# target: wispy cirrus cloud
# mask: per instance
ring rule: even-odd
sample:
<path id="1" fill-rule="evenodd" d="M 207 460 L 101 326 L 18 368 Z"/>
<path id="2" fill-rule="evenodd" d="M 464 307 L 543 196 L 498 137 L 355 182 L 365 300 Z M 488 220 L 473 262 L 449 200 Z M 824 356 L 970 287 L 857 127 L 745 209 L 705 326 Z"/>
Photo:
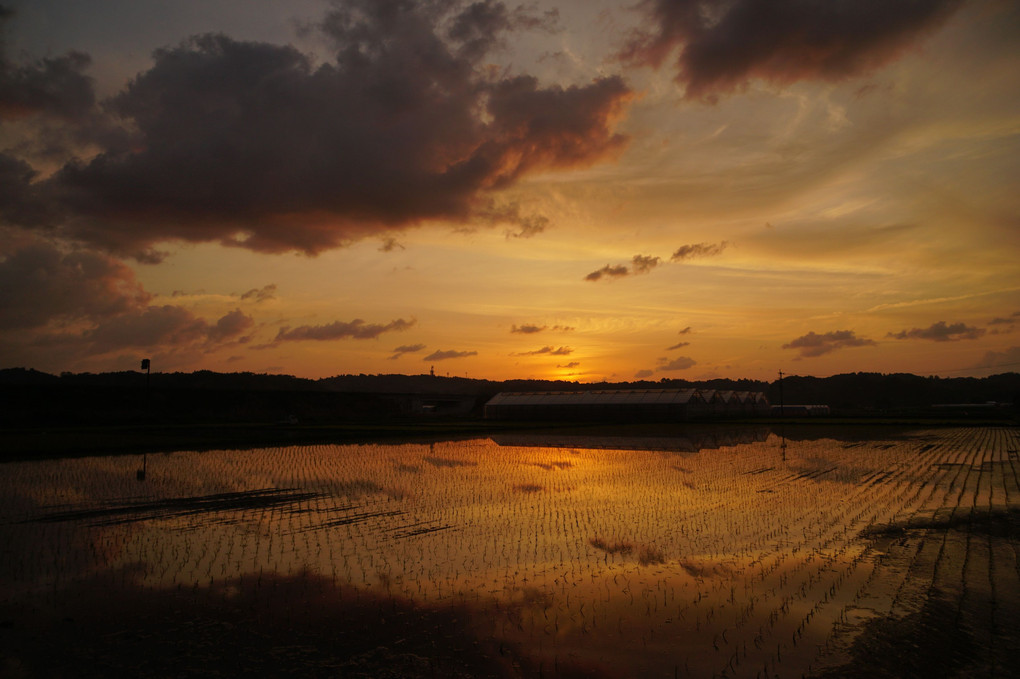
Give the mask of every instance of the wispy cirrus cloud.
<path id="1" fill-rule="evenodd" d="M 819 334 L 812 331 L 781 346 L 785 349 L 796 349 L 801 357 L 818 357 L 840 349 L 865 346 L 873 346 L 878 343 L 870 339 L 856 336 L 855 332 L 851 330 L 839 330 Z"/>

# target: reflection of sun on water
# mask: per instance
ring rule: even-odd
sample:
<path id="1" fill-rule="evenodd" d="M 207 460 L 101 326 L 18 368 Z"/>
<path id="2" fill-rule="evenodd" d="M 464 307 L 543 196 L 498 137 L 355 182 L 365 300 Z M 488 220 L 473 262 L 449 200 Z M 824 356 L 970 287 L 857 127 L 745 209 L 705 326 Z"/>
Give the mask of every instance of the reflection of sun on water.
<path id="1" fill-rule="evenodd" d="M 554 447 L 521 441 L 503 447 L 489 440 L 399 445 L 328 446 L 150 456 L 146 483 L 137 483 L 132 458 L 114 458 L 14 465 L 5 483 L 4 531 L 20 548 L 7 556 L 11 596 L 46 591 L 56 598 L 61 584 L 95 571 L 122 571 L 148 587 L 192 589 L 312 571 L 332 582 L 431 606 L 467 605 L 480 637 L 514 645 L 551 667 L 568 662 L 653 674 L 727 672 L 743 675 L 765 668 L 806 672 L 828 643 L 835 625 L 850 619 L 875 570 L 875 553 L 859 531 L 872 524 L 886 524 L 946 495 L 932 477 L 936 461 L 956 461 L 966 450 L 964 434 L 946 434 L 946 444 L 919 453 L 916 442 L 790 441 L 783 455 L 779 439 L 754 430 L 742 437 L 716 437 L 712 448 L 686 453 L 690 446 L 667 440 L 616 441 L 631 448 Z M 65 502 L 70 487 L 80 489 L 73 502 Z M 30 538 L 42 525 L 43 538 Z"/>

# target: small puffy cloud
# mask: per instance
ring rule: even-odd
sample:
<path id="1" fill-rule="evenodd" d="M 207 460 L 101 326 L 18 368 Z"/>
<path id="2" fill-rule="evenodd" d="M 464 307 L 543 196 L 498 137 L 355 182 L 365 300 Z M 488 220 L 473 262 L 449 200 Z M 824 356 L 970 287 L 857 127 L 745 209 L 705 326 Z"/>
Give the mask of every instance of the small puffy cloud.
<path id="1" fill-rule="evenodd" d="M 609 279 L 639 274 L 647 274 L 662 264 L 662 260 L 659 256 L 643 255 L 635 255 L 632 259 L 630 265 L 607 265 L 586 275 L 584 280 L 591 281 L 597 281 L 605 278 Z M 724 241 L 718 244 L 702 243 L 682 246 L 673 253 L 670 259 L 671 262 L 680 262 L 691 258 L 713 256 L 718 255 L 728 246 L 728 242 Z"/>
<path id="2" fill-rule="evenodd" d="M 692 330 L 691 326 L 688 326 L 678 332 L 678 334 L 683 335 L 689 334 L 693 331 Z"/>
<path id="3" fill-rule="evenodd" d="M 22 226 L 33 227 L 47 224 L 59 218 L 59 210 L 48 200 L 35 181 L 39 173 L 26 162 L 6 153 L 0 152 L 0 224 L 14 224 Z"/>
<path id="4" fill-rule="evenodd" d="M 92 61 L 88 55 L 73 51 L 61 56 L 41 59 L 35 62 L 18 64 L 12 62 L 0 51 L 0 120 L 14 120 L 36 115 L 49 115 L 70 119 L 81 117 L 93 108 L 95 100 L 92 79 L 84 73 Z M 13 14 L 0 6 L 0 29 Z"/>
<path id="5" fill-rule="evenodd" d="M 1013 325 L 1020 321 L 1020 312 L 1014 312 L 1008 317 L 996 317 L 989 321 L 989 325 Z"/>
<path id="6" fill-rule="evenodd" d="M 632 269 L 635 274 L 647 273 L 656 267 L 660 264 L 660 258 L 651 256 L 639 255 L 635 255 L 632 259 Z"/>
<path id="7" fill-rule="evenodd" d="M 566 364 L 555 366 L 558 368 L 565 369 L 569 369 L 579 367 L 581 362 L 573 361 Z"/>
<path id="8" fill-rule="evenodd" d="M 656 368 L 656 371 L 660 372 L 685 370 L 696 365 L 696 361 L 689 357 L 682 356 L 674 359 L 662 358 L 658 359 L 659 364 Z"/>
<path id="9" fill-rule="evenodd" d="M 646 369 L 642 369 L 635 373 L 635 379 L 644 379 L 653 376 L 654 372 L 651 370 Z"/>
<path id="10" fill-rule="evenodd" d="M 202 348 L 209 349 L 234 339 L 254 325 L 253 319 L 238 310 L 228 313 L 212 325 L 186 308 L 172 305 L 164 305 L 135 310 L 104 320 L 80 336 L 59 335 L 40 338 L 42 343 L 80 344 L 80 350 L 93 356 L 126 349 L 148 349 L 163 348 L 171 350 L 180 350 L 189 348 Z"/>
<path id="11" fill-rule="evenodd" d="M 844 348 L 877 345 L 872 339 L 857 337 L 853 330 L 842 330 L 818 334 L 813 331 L 781 346 L 785 349 L 797 349 L 801 357 L 817 357 Z"/>
<path id="12" fill-rule="evenodd" d="M 980 361 L 972 367 L 976 369 L 983 369 L 1003 372 L 1016 370 L 1016 366 L 1020 365 L 1020 346 L 1015 346 L 1007 348 L 1003 351 L 988 351 Z"/>
<path id="13" fill-rule="evenodd" d="M 585 276 L 585 280 L 590 281 L 597 281 L 603 278 L 617 278 L 635 274 L 644 274 L 649 272 L 660 264 L 662 260 L 658 257 L 645 255 L 635 255 L 632 259 L 630 267 L 623 265 L 607 265 Z"/>
<path id="14" fill-rule="evenodd" d="M 760 79 L 781 86 L 804 80 L 838 81 L 870 72 L 893 60 L 926 33 L 935 29 L 962 4 L 962 0 L 914 0 L 907 2 L 846 2 L 783 0 L 649 0 L 639 5 L 646 14 L 646 25 L 635 34 L 620 56 L 627 61 L 656 67 L 675 57 L 676 81 L 685 88 L 685 97 L 712 101 L 720 95 L 744 89 L 751 80 Z"/>
<path id="15" fill-rule="evenodd" d="M 671 346 L 666 349 L 668 351 L 674 350 L 685 347 L 690 345 L 690 342 L 680 342 Z"/>
<path id="16" fill-rule="evenodd" d="M 888 332 L 887 336 L 896 339 L 923 339 L 941 342 L 969 339 L 977 339 L 985 334 L 985 329 L 966 325 L 962 323 L 948 324 L 944 321 L 939 321 L 926 328 L 915 328 L 894 333 Z"/>
<path id="17" fill-rule="evenodd" d="M 240 299 L 246 301 L 262 302 L 274 299 L 277 288 L 277 284 L 269 284 L 261 288 L 252 289 L 240 295 Z"/>
<path id="18" fill-rule="evenodd" d="M 116 349 L 135 347 L 137 348 L 164 345 L 183 346 L 204 339 L 208 332 L 208 324 L 183 307 L 168 305 L 146 307 L 145 309 L 121 315 L 104 322 L 86 334 L 86 339 L 93 344 L 96 353 L 103 353 Z"/>
<path id="19" fill-rule="evenodd" d="M 420 344 L 406 345 L 402 345 L 397 347 L 393 350 L 393 354 L 388 359 L 394 360 L 399 358 L 406 354 L 419 352 L 425 349 L 427 345 L 419 343 Z"/>
<path id="20" fill-rule="evenodd" d="M 330 324 L 315 326 L 302 326 L 295 328 L 284 327 L 280 329 L 274 341 L 286 341 L 309 340 L 326 341 L 351 338 L 356 339 L 374 339 L 387 332 L 398 331 L 403 331 L 415 325 L 415 320 L 396 319 L 386 324 L 367 324 L 361 319 L 355 319 L 349 322 L 337 321 Z"/>
<path id="21" fill-rule="evenodd" d="M 210 341 L 215 343 L 222 342 L 240 335 L 247 330 L 254 326 L 254 322 L 253 318 L 245 314 L 240 309 L 236 309 L 217 320 L 216 324 L 210 327 L 207 334 Z"/>
<path id="22" fill-rule="evenodd" d="M 378 249 L 382 252 L 391 252 L 397 250 L 403 250 L 406 248 L 393 237 L 386 237 L 382 239 L 382 243 Z"/>
<path id="23" fill-rule="evenodd" d="M 441 350 L 438 350 L 424 357 L 422 361 L 439 361 L 474 356 L 479 352 L 475 351 Z"/>
<path id="24" fill-rule="evenodd" d="M 624 265 L 608 265 L 607 265 L 598 270 L 592 272 L 586 275 L 584 280 L 591 281 L 597 281 L 603 278 L 617 278 L 629 275 L 629 269 Z"/>
<path id="25" fill-rule="evenodd" d="M 525 239 L 533 237 L 545 231 L 551 221 L 543 215 L 522 215 L 519 206 L 514 205 L 511 211 L 505 214 L 498 213 L 496 217 L 502 217 L 495 221 L 501 221 L 513 224 L 515 228 L 506 230 L 505 234 L 507 239 L 515 238 L 520 239 Z"/>
<path id="26" fill-rule="evenodd" d="M 572 354 L 573 349 L 569 347 L 563 346 L 556 348 L 547 345 L 539 349 L 531 351 L 510 354 L 513 356 L 524 356 L 547 355 L 560 356 Z"/>
<path id="27" fill-rule="evenodd" d="M 543 325 L 541 326 L 533 324 L 524 324 L 520 326 L 514 324 L 510 331 L 513 334 L 535 334 L 547 329 L 548 326 Z"/>
<path id="28" fill-rule="evenodd" d="M 673 252 L 669 259 L 674 262 L 679 262 L 694 258 L 714 256 L 720 255 L 729 245 L 729 241 L 723 241 L 717 244 L 703 243 L 683 245 Z"/>

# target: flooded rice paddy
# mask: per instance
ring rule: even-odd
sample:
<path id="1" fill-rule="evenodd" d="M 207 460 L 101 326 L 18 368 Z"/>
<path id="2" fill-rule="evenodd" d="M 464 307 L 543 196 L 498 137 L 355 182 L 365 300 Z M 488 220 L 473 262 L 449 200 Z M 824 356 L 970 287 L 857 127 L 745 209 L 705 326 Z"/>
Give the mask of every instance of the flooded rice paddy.
<path id="1" fill-rule="evenodd" d="M 1020 651 L 1020 491 L 1018 483 L 1020 436 L 1014 428 L 810 432 L 712 428 L 670 438 L 500 437 L 428 444 L 311 446 L 19 462 L 0 465 L 0 608 L 2 676 L 237 676 L 256 672 L 307 676 L 539 676 L 672 677 L 1013 676 Z"/>

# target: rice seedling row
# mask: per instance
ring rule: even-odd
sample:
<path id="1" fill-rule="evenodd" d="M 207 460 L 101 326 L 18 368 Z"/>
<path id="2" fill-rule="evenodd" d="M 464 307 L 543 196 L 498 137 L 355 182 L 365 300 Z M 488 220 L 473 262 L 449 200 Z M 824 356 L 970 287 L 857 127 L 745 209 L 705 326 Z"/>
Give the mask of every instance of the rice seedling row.
<path id="1" fill-rule="evenodd" d="M 258 601 L 279 602 L 281 576 L 297 582 L 302 593 L 287 614 L 299 618 L 329 586 L 343 602 L 381 596 L 396 610 L 406 600 L 423 619 L 427 611 L 462 611 L 478 641 L 510 661 L 511 673 L 568 673 L 584 668 L 646 676 L 798 676 L 824 673 L 851 659 L 878 621 L 907 620 L 946 606 L 992 674 L 1015 655 L 1020 566 L 1013 528 L 1018 507 L 1017 434 L 1011 429 L 958 429 L 848 442 L 830 438 L 788 442 L 770 433 L 696 452 L 498 444 L 490 440 L 401 445 L 317 446 L 148 456 L 145 482 L 135 477 L 136 459 L 103 458 L 5 465 L 0 532 L 16 548 L 5 557 L 2 593 L 6 601 L 58 611 L 79 585 L 98 579 L 127 593 L 177 592 L 182 601 L 225 601 L 247 591 Z"/>

